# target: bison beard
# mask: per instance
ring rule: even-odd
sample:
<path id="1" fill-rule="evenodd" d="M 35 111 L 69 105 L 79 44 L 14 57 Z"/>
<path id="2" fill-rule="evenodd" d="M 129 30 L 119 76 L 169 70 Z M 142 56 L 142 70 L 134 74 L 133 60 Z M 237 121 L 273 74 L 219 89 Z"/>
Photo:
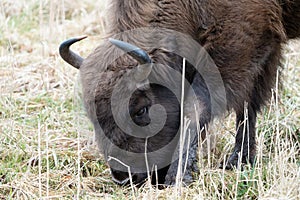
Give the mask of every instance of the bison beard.
<path id="1" fill-rule="evenodd" d="M 263 0 L 249 1 L 205 0 L 201 1 L 171 0 L 133 0 L 129 1 L 113 0 L 110 9 L 111 16 L 108 25 L 108 37 L 118 38 L 119 40 L 112 39 L 101 44 L 91 55 L 84 59 L 69 49 L 72 44 L 86 38 L 82 37 L 65 41 L 60 47 L 60 54 L 65 61 L 80 70 L 85 105 L 88 116 L 94 125 L 96 140 L 110 167 L 114 181 L 119 184 L 128 183 L 130 177 L 134 183 L 141 183 L 151 174 L 153 183 L 174 184 L 179 167 L 184 182 L 189 183 L 192 179 L 192 172 L 198 170 L 195 163 L 197 159 L 198 131 L 216 117 L 223 114 L 227 109 L 236 111 L 236 139 L 233 152 L 223 166 L 227 169 L 239 166 L 239 162 L 254 164 L 255 156 L 255 127 L 257 113 L 270 97 L 272 87 L 274 86 L 282 52 L 281 47 L 287 40 L 300 37 L 300 1 L 292 0 Z M 183 70 L 183 57 L 189 57 L 185 77 L 186 94 L 184 112 L 191 120 L 190 131 L 193 136 L 189 142 L 183 141 L 189 153 L 183 153 L 181 158 L 188 161 L 180 166 L 178 145 L 181 109 L 177 93 L 160 84 L 152 83 L 162 78 L 170 85 L 178 85 L 178 78 L 167 70 L 156 64 L 162 64 L 179 73 Z M 211 89 L 207 80 L 214 82 L 214 76 L 200 73 L 197 67 L 203 68 L 202 64 L 195 58 L 201 54 L 201 48 L 192 47 L 191 39 L 203 47 L 213 60 L 217 70 L 222 80 L 222 86 Z M 161 122 L 154 117 L 159 110 L 165 110 L 165 123 L 154 136 L 149 132 L 159 126 Z M 184 34 L 188 40 L 180 40 L 179 34 Z M 178 54 L 178 49 L 184 49 L 184 56 Z M 212 93 L 224 88 L 224 94 Z M 188 99 L 191 93 L 195 94 L 195 99 Z M 154 155 L 147 160 L 145 153 Z M 121 52 L 128 54 L 116 57 Z M 120 103 L 124 99 L 128 99 L 127 103 Z M 197 117 L 193 110 L 194 106 L 197 111 Z M 226 104 L 226 109 L 222 109 L 222 104 Z M 157 166 L 157 176 L 153 169 Z M 203 67 L 208 71 L 213 69 Z M 146 129 L 152 124 L 152 128 Z"/>

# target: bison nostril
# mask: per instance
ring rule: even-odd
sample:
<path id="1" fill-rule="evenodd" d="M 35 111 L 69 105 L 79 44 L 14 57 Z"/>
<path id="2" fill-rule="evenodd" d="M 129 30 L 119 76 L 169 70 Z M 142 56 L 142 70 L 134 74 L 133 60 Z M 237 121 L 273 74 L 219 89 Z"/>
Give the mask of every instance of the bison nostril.
<path id="1" fill-rule="evenodd" d="M 147 178 L 147 173 L 138 173 L 140 174 L 135 174 L 132 176 L 133 182 L 134 183 L 135 183 L 137 187 L 138 185 L 138 187 L 143 185 L 143 182 L 144 184 Z"/>
<path id="2" fill-rule="evenodd" d="M 145 173 L 131 174 L 131 176 L 129 176 L 129 174 L 130 173 L 117 170 L 111 168 L 111 170 L 112 180 L 116 183 L 120 185 L 125 185 L 130 183 L 130 177 L 133 184 L 138 184 L 138 185 L 143 183 L 147 177 L 147 174 Z"/>
<path id="3" fill-rule="evenodd" d="M 112 178 L 114 182 L 120 185 L 124 185 L 128 183 L 129 181 L 129 176 L 128 172 L 126 172 L 115 170 L 111 168 L 111 172 Z"/>

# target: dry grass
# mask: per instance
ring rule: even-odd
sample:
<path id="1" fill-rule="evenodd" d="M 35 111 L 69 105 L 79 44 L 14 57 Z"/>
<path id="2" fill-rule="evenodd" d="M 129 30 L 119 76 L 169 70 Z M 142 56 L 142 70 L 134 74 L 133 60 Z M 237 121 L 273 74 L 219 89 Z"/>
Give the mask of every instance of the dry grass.
<path id="1" fill-rule="evenodd" d="M 299 150 L 300 132 L 300 95 L 300 43 L 296 41 L 287 45 L 285 67 L 283 74 L 283 89 L 274 89 L 274 98 L 269 105 L 259 117 L 258 130 L 258 154 L 257 163 L 254 169 L 247 169 L 243 172 L 235 171 L 224 171 L 217 168 L 221 159 L 228 155 L 233 146 L 233 116 L 229 116 L 226 120 L 216 126 L 213 131 L 220 133 L 215 153 L 206 158 L 201 158 L 199 165 L 201 169 L 195 181 L 190 187 L 182 188 L 181 193 L 173 192 L 178 188 L 170 188 L 163 190 L 159 190 L 154 187 L 130 188 L 119 187 L 112 183 L 109 172 L 100 155 L 95 152 L 95 147 L 91 144 L 92 130 L 84 113 L 80 99 L 80 92 L 78 85 L 78 71 L 67 65 L 59 58 L 57 50 L 60 42 L 68 37 L 86 34 L 91 37 L 73 48 L 85 56 L 94 49 L 104 30 L 103 26 L 104 16 L 103 9 L 105 5 L 104 1 L 97 1 L 85 0 L 78 2 L 67 0 L 40 1 L 34 0 L 24 1 L 1 0 L 0 5 L 0 162 L 0 199 L 66 199 L 70 198 L 87 199 L 175 199 L 295 199 L 300 199 L 300 154 Z"/>

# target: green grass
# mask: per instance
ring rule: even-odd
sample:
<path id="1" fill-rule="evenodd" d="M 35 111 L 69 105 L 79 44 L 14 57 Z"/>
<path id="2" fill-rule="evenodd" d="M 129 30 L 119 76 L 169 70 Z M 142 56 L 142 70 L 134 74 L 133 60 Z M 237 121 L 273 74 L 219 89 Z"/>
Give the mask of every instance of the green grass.
<path id="1" fill-rule="evenodd" d="M 85 34 L 90 35 L 88 39 L 72 48 L 84 56 L 90 54 L 100 40 L 103 29 L 103 1 L 86 0 L 78 2 L 67 0 L 63 1 L 50 1 L 24 0 L 16 1 L 2 0 L 0 4 L 0 142 L 0 199 L 127 199 L 268 199 L 300 199 L 300 109 L 300 52 L 300 41 L 293 41 L 286 46 L 285 55 L 285 65 L 282 76 L 283 86 L 259 116 L 257 127 L 257 162 L 254 168 L 247 168 L 243 171 L 225 171 L 218 169 L 218 165 L 230 152 L 234 143 L 234 115 L 230 115 L 211 128 L 211 133 L 218 133 L 216 147 L 210 157 L 201 156 L 199 161 L 200 173 L 195 175 L 195 180 L 190 186 L 181 188 L 173 187 L 160 190 L 147 184 L 141 188 L 121 187 L 113 183 L 107 166 L 93 143 L 93 134 L 92 127 L 85 115 L 81 100 L 80 84 L 77 71 L 62 61 L 58 54 L 59 43 L 68 37 Z"/>

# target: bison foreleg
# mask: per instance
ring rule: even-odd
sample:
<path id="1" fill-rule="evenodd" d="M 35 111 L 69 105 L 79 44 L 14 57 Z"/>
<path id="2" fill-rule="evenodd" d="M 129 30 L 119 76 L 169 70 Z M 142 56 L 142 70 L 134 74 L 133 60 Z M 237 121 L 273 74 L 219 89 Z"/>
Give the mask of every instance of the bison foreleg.
<path id="1" fill-rule="evenodd" d="M 236 127 L 237 131 L 235 145 L 233 153 L 231 155 L 228 160 L 226 164 L 226 169 L 231 169 L 234 167 L 239 167 L 239 164 L 243 164 L 250 163 L 252 166 L 254 163 L 256 153 L 255 134 L 256 115 L 256 111 L 251 104 L 249 106 L 245 106 L 245 110 L 241 112 L 237 112 L 236 123 Z"/>
<path id="2" fill-rule="evenodd" d="M 165 184 L 168 185 L 175 185 L 179 183 L 183 183 L 187 185 L 191 183 L 193 181 L 193 177 L 192 174 L 198 171 L 197 162 L 198 142 L 198 138 L 197 134 L 193 134 L 193 135 L 190 134 L 186 139 L 184 144 L 188 145 L 184 148 L 184 150 L 181 155 L 180 154 L 180 150 L 178 147 L 174 155 L 176 159 L 170 166 L 165 179 Z M 178 157 L 181 156 L 181 159 Z"/>

